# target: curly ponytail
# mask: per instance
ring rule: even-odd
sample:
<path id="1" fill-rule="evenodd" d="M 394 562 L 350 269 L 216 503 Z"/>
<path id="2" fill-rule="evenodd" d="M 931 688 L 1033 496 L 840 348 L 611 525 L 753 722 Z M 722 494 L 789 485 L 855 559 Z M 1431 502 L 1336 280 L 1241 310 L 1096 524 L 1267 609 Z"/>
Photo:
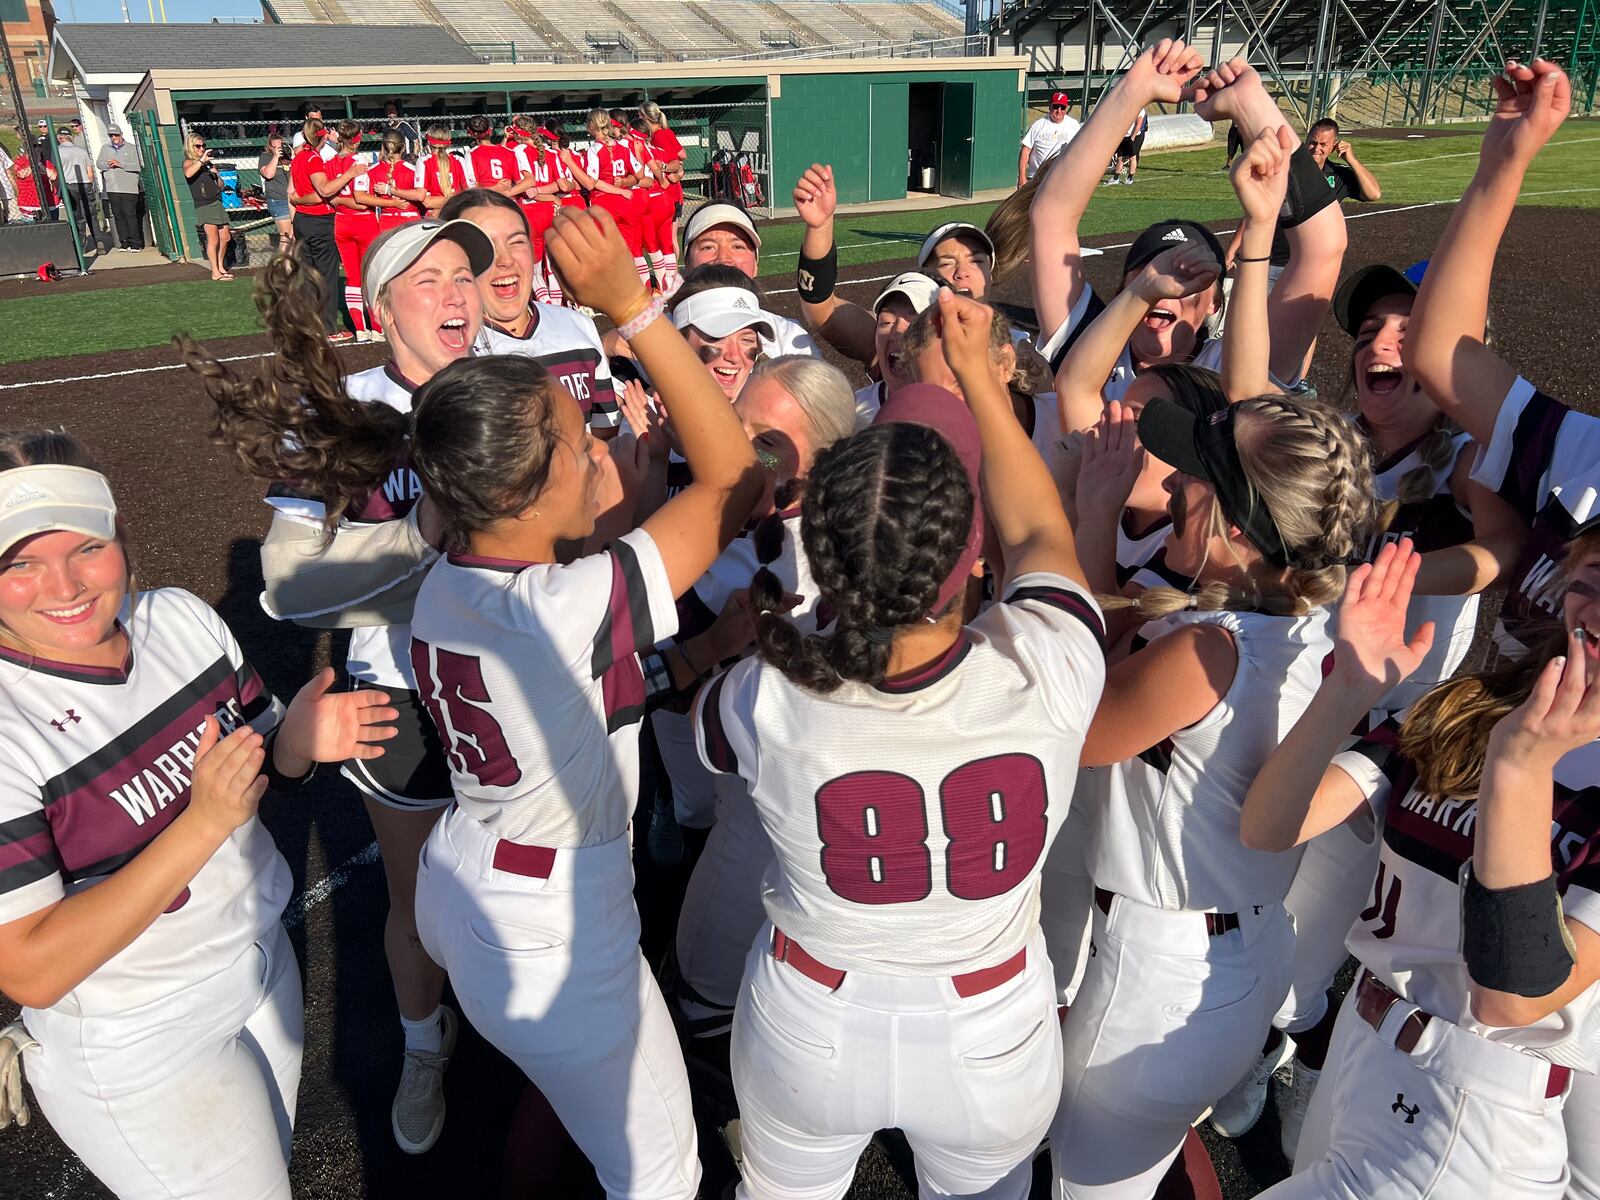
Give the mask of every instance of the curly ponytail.
<path id="1" fill-rule="evenodd" d="M 1343 593 L 1349 563 L 1359 560 L 1381 525 L 1369 453 L 1363 440 L 1348 420 L 1322 405 L 1297 402 L 1280 395 L 1267 395 L 1239 403 L 1235 420 L 1236 444 L 1245 476 L 1273 518 L 1286 544 L 1302 563 L 1269 582 L 1256 583 L 1241 593 L 1221 583 L 1204 584 L 1192 593 L 1152 587 L 1133 600 L 1108 599 L 1110 608 L 1131 607 L 1150 619 L 1181 609 L 1258 611 L 1274 615 L 1298 615 L 1332 603 Z M 1208 534 L 1226 538 L 1228 523 L 1220 505 L 1212 503 Z M 1274 569 L 1263 563 L 1263 573 L 1275 574 Z"/>
<path id="2" fill-rule="evenodd" d="M 928 617 L 942 586 L 966 546 L 975 500 L 967 475 L 949 444 L 931 428 L 906 422 L 893 422 L 868 428 L 820 453 L 809 477 L 802 506 L 802 544 L 823 605 L 836 619 L 831 633 L 801 636 L 795 625 L 773 611 L 779 598 L 765 582 L 751 593 L 757 604 L 757 639 L 761 656 L 801 687 L 825 694 L 847 681 L 877 684 L 887 675 L 893 631 Z"/>
<path id="3" fill-rule="evenodd" d="M 323 502 L 325 527 L 331 533 L 347 510 L 358 506 L 404 454 L 408 417 L 384 404 L 365 404 L 350 398 L 345 389 L 342 366 L 327 339 L 322 320 L 323 282 L 296 257 L 277 257 L 258 276 L 254 298 L 275 350 L 263 373 L 246 380 L 186 334 L 173 339 L 187 367 L 197 374 L 217 409 L 209 438 L 230 450 L 237 465 L 247 474 L 270 483 L 287 483 L 314 493 Z"/>

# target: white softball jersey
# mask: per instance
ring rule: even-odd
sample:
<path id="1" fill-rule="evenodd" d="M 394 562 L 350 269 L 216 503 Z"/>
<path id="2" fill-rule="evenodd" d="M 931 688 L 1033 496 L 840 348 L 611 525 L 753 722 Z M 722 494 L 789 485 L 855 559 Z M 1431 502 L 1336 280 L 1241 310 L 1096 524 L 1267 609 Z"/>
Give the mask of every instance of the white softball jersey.
<path id="1" fill-rule="evenodd" d="M 636 529 L 601 553 L 562 566 L 452 554 L 435 566 L 419 590 L 411 628 L 411 651 L 421 695 L 448 749 L 453 787 L 460 809 L 502 840 L 569 849 L 606 843 L 624 835 L 637 796 L 639 773 L 638 735 L 646 692 L 638 654 L 677 629 L 677 616 L 665 566 L 650 534 Z"/>
<path id="2" fill-rule="evenodd" d="M 1105 309 L 1106 304 L 1086 281 L 1078 300 L 1064 321 L 1038 347 L 1039 353 L 1049 362 L 1052 372 L 1058 372 L 1077 339 Z M 1122 399 L 1135 380 L 1137 372 L 1128 348 L 1124 345 L 1102 391 L 1105 402 Z M 1188 364 L 1220 372 L 1222 361 L 1222 342 L 1220 338 L 1201 338 Z"/>
<path id="3" fill-rule="evenodd" d="M 594 320 L 574 310 L 535 302 L 529 306 L 532 317 L 527 331 L 519 337 L 485 323 L 473 348 L 476 355 L 518 355 L 532 358 L 546 368 L 578 402 L 590 426 L 597 430 L 616 428 L 622 422 L 613 377 Z"/>
<path id="4" fill-rule="evenodd" d="M 1517 658 L 1526 652 L 1529 632 L 1558 615 L 1560 595 L 1550 593 L 1566 546 L 1600 515 L 1600 418 L 1575 412 L 1518 377 L 1502 403 L 1489 445 L 1480 448 L 1473 472 L 1474 481 L 1502 496 L 1530 526 L 1529 538 L 1512 574 L 1495 630 L 1495 641 L 1502 654 Z"/>
<path id="5" fill-rule="evenodd" d="M 54 662 L 0 646 L 0 723 L 6 730 L 6 753 L 0 756 L 0 923 L 16 920 L 98 884 L 135 858 L 188 807 L 195 752 L 207 717 L 216 717 L 224 735 L 245 723 L 266 734 L 279 724 L 285 710 L 265 688 L 220 617 L 205 603 L 179 588 L 143 592 L 125 605 L 120 620 L 129 640 L 129 653 L 120 668 L 86 667 Z M 292 889 L 289 869 L 266 829 L 254 816 L 224 842 L 163 915 L 64 998 L 57 1008 L 81 1017 L 112 1015 L 157 1001 L 225 970 L 276 927 Z"/>
<path id="6" fill-rule="evenodd" d="M 830 966 L 882 975 L 919 976 L 954 974 L 1004 961 L 1024 949 L 1038 926 L 1040 873 L 1045 855 L 1069 808 L 1082 741 L 1104 685 L 1104 620 L 1090 595 L 1063 577 L 1034 573 L 1015 580 L 1006 598 L 969 625 L 948 652 L 915 676 L 875 687 L 847 682 L 828 696 L 806 691 L 758 658 L 745 659 L 705 687 L 695 705 L 697 746 L 708 769 L 742 776 L 777 853 L 763 884 L 763 903 L 771 923 Z"/>
<path id="7" fill-rule="evenodd" d="M 1419 790 L 1415 767 L 1397 748 L 1402 718 L 1394 716 L 1332 762 L 1351 778 L 1384 822 L 1380 863 L 1368 904 L 1349 932 L 1348 949 L 1375 975 L 1410 1002 L 1484 1038 L 1586 1073 L 1600 1069 L 1600 988 L 1593 986 L 1533 1025 L 1513 1028 L 1488 1027 L 1474 1019 L 1470 1001 L 1471 983 L 1462 953 L 1461 892 L 1473 853 L 1477 798 L 1437 798 Z M 1564 756 L 1555 767 L 1551 858 L 1566 915 L 1600 932 L 1600 743 L 1592 743 Z"/>
<path id="8" fill-rule="evenodd" d="M 1251 612 L 1179 612 L 1145 624 L 1137 635 L 1146 644 L 1187 624 L 1217 624 L 1231 635 L 1239 663 L 1226 695 L 1203 718 L 1127 761 L 1081 772 L 1079 790 L 1092 798 L 1100 816 L 1087 856 L 1091 874 L 1100 887 L 1144 905 L 1171 910 L 1238 912 L 1283 901 L 1300 855 L 1250 850 L 1240 840 L 1240 812 L 1244 797 L 1261 766 L 1300 717 L 1322 681 L 1322 661 L 1332 649 L 1329 610 L 1317 608 L 1304 616 L 1280 617 Z"/>

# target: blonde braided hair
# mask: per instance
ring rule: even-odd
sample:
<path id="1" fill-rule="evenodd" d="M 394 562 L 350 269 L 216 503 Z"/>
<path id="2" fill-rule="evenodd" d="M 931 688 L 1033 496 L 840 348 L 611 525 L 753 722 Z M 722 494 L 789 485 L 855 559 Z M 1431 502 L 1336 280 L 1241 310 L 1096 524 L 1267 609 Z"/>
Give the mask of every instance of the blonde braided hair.
<path id="1" fill-rule="evenodd" d="M 1360 556 L 1380 527 L 1370 456 L 1364 442 L 1349 421 L 1327 407 L 1292 400 L 1280 395 L 1265 395 L 1239 403 L 1234 420 L 1236 444 L 1243 472 L 1257 498 L 1270 511 L 1287 547 L 1311 565 L 1289 568 L 1279 581 L 1271 564 L 1261 563 L 1251 575 L 1246 592 L 1221 581 L 1202 584 L 1192 592 L 1152 587 L 1134 598 L 1102 597 L 1103 606 L 1133 609 L 1150 619 L 1183 609 L 1253 611 L 1276 615 L 1299 615 L 1334 602 L 1344 591 L 1348 563 Z M 1212 503 L 1207 533 L 1226 538 L 1229 523 L 1219 504 Z"/>

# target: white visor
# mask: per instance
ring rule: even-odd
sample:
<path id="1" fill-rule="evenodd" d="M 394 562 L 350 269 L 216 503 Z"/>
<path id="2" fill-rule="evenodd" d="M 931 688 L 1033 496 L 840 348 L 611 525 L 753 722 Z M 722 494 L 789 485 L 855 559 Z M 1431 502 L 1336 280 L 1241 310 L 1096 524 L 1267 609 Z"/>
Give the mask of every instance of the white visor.
<path id="1" fill-rule="evenodd" d="M 940 284 L 921 271 L 910 271 L 896 276 L 876 299 L 872 307 L 874 314 L 878 314 L 887 301 L 898 296 L 907 300 L 915 313 L 919 314 L 936 304 Z"/>
<path id="2" fill-rule="evenodd" d="M 942 241 L 954 236 L 967 235 L 982 243 L 993 262 L 995 252 L 992 240 L 983 228 L 967 222 L 950 222 L 937 227 L 923 242 L 917 261 L 922 265 L 926 266 L 937 245 Z"/>
<path id="3" fill-rule="evenodd" d="M 79 467 L 41 463 L 0 472 L 0 555 L 6 554 L 20 542 L 34 535 L 65 530 L 108 541 L 116 538 L 116 506 L 108 480 L 98 472 Z"/>
<path id="4" fill-rule="evenodd" d="M 728 203 L 708 203 L 700 206 L 689 217 L 685 225 L 684 240 L 685 247 L 708 228 L 724 225 L 734 226 L 748 233 L 755 248 L 759 250 L 761 241 L 750 216 L 742 208 Z"/>
<path id="5" fill-rule="evenodd" d="M 692 326 L 709 340 L 720 340 L 742 329 L 754 329 L 769 341 L 776 341 L 775 323 L 771 315 L 762 310 L 757 297 L 742 288 L 720 287 L 697 293 L 678 303 L 671 314 L 674 326 L 681 331 Z"/>

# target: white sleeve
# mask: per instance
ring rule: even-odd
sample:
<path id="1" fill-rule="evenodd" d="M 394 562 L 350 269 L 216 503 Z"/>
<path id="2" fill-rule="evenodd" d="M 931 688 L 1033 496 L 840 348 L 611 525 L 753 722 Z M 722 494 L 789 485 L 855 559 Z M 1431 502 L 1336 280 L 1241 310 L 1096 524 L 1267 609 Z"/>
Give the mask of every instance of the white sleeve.
<path id="1" fill-rule="evenodd" d="M 749 657 L 712 678 L 697 695 L 692 712 L 695 747 L 702 764 L 713 773 L 738 774 L 753 786 L 759 773 L 759 745 L 752 726 L 763 666 L 759 657 Z"/>
<path id="2" fill-rule="evenodd" d="M 585 168 L 588 174 L 597 179 L 601 179 L 600 154 L 600 147 L 596 144 L 591 144 L 585 152 Z"/>
<path id="3" fill-rule="evenodd" d="M 761 565 L 757 557 L 753 540 L 749 537 L 738 537 L 728 545 L 694 586 L 695 594 L 711 613 L 718 614 L 735 593 L 748 587 Z"/>
<path id="4" fill-rule="evenodd" d="M 1490 441 L 1479 449 L 1472 473 L 1473 480 L 1506 500 L 1526 522 L 1531 522 L 1552 495 L 1559 494 L 1561 503 L 1577 525 L 1589 521 L 1598 507 L 1596 489 L 1600 479 L 1600 418 L 1575 412 L 1520 377 L 1514 383 L 1500 409 Z"/>
<path id="5" fill-rule="evenodd" d="M 1025 660 L 1046 686 L 1045 700 L 1063 730 L 1085 732 L 1103 693 L 1106 672 L 1104 616 L 1090 593 L 1076 583 L 1056 574 L 1034 572 L 1021 576 L 1011 584 L 1002 602 L 989 608 L 973 625 L 985 634 L 999 634 L 1001 624 L 1017 656 Z"/>
<path id="6" fill-rule="evenodd" d="M 775 314 L 767 314 L 773 318 L 776 336 L 775 344 L 778 356 L 793 354 L 821 358 L 821 352 L 811 334 L 799 323 L 790 318 Z"/>
<path id="7" fill-rule="evenodd" d="M 173 604 L 199 624 L 224 655 L 233 669 L 235 686 L 243 718 L 257 733 L 266 734 L 281 724 L 286 708 L 269 689 L 247 659 L 232 632 L 215 609 L 199 598 L 181 589 L 171 588 L 153 593 L 150 598 L 153 605 Z M 157 615 L 152 607 L 150 620 L 171 619 L 179 614 Z"/>
<path id="8" fill-rule="evenodd" d="M 1063 321 L 1038 348 L 1041 355 L 1056 370 L 1078 331 L 1092 321 L 1104 307 L 1092 286 L 1085 282 L 1077 302 Z"/>
<path id="9" fill-rule="evenodd" d="M 1037 120 L 1028 128 L 1021 141 L 1021 146 L 1031 150 L 1035 148 L 1037 144 L 1041 121 Z"/>
<path id="10" fill-rule="evenodd" d="M 0 757 L 0 925 L 45 909 L 65 898 L 65 887 L 53 831 L 45 813 L 41 784 L 15 747 Z"/>
<path id="11" fill-rule="evenodd" d="M 1375 814 L 1381 819 L 1398 786 L 1407 786 L 1415 774 L 1407 760 L 1400 754 L 1398 746 L 1399 734 L 1405 712 L 1391 716 L 1380 725 L 1363 736 L 1348 749 L 1334 756 L 1330 765 L 1338 768 L 1353 781 Z"/>

